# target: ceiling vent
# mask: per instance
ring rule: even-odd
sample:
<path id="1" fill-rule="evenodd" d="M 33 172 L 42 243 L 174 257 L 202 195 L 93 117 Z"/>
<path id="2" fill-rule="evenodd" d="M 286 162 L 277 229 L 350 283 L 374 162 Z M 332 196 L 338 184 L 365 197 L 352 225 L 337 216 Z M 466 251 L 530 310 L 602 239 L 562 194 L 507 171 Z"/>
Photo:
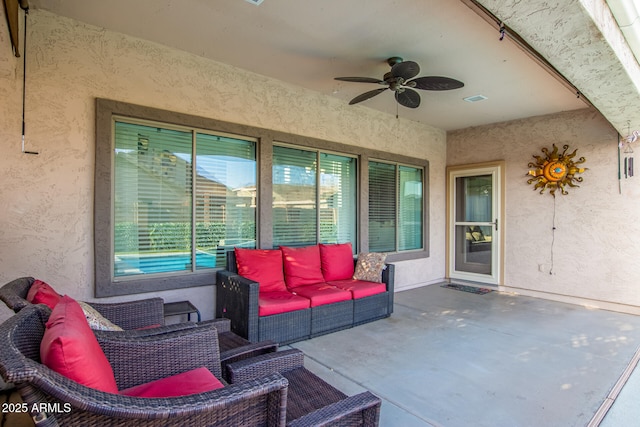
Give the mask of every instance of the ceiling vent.
<path id="1" fill-rule="evenodd" d="M 474 95 L 476 96 L 472 96 L 465 98 L 463 98 L 463 100 L 471 103 L 476 102 L 482 101 L 488 99 L 486 96 L 482 95 Z"/>

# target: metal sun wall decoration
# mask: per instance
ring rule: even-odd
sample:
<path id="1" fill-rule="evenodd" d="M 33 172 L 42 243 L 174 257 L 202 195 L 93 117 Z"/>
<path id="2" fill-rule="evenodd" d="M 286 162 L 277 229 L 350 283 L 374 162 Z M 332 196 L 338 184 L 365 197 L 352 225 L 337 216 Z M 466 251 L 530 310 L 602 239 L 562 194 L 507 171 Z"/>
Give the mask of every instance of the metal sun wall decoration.
<path id="1" fill-rule="evenodd" d="M 528 168 L 536 168 L 528 172 L 533 178 L 528 179 L 527 183 L 531 184 L 535 183 L 534 190 L 541 189 L 539 193 L 543 194 L 547 188 L 550 194 L 555 197 L 555 192 L 559 189 L 563 195 L 569 194 L 564 186 L 575 187 L 579 187 L 576 182 L 582 183 L 583 178 L 574 176 L 577 173 L 582 173 L 588 168 L 581 168 L 576 165 L 583 164 L 586 160 L 583 156 L 575 161 L 573 159 L 576 155 L 577 149 L 568 155 L 567 152 L 569 145 L 564 145 L 561 154 L 557 146 L 552 143 L 553 149 L 550 153 L 547 147 L 541 149 L 545 156 L 532 155 L 537 160 L 528 164 Z"/>

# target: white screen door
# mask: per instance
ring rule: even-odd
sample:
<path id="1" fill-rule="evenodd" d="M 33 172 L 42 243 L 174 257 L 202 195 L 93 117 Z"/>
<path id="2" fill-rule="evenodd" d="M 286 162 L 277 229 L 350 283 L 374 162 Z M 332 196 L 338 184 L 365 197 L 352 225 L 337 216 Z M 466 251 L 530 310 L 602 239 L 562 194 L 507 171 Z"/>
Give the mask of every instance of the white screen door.
<path id="1" fill-rule="evenodd" d="M 453 168 L 449 170 L 449 228 L 448 233 L 449 245 L 449 277 L 491 284 L 500 284 L 501 239 L 499 234 L 501 222 L 500 214 L 501 210 L 501 166 L 489 166 L 477 168 Z"/>

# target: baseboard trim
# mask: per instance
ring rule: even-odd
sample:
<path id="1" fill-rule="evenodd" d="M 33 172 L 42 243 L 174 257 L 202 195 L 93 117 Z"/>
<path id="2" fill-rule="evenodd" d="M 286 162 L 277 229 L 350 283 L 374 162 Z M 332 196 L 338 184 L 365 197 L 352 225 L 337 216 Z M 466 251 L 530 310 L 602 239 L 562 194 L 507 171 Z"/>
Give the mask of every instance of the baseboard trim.
<path id="1" fill-rule="evenodd" d="M 427 286 L 445 283 L 447 282 L 447 280 L 443 278 L 439 279 L 438 279 L 426 282 L 422 282 L 413 284 L 405 285 L 401 287 L 396 286 L 394 290 L 394 293 L 418 288 L 422 287 Z"/>
<path id="2" fill-rule="evenodd" d="M 499 286 L 498 289 L 501 292 L 510 293 L 516 295 L 520 295 L 533 297 L 582 306 L 591 309 L 599 309 L 636 315 L 640 315 L 640 307 L 618 303 L 590 299 L 554 293 L 538 291 L 510 286 Z"/>

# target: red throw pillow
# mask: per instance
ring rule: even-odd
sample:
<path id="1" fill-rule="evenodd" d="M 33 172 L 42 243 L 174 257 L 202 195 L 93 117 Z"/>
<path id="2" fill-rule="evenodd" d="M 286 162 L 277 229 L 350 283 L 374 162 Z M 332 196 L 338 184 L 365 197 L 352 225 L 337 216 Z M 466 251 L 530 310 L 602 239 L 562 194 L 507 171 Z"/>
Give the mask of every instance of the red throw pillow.
<path id="1" fill-rule="evenodd" d="M 51 369 L 70 379 L 88 387 L 111 393 L 117 393 L 118 391 L 113 371 L 93 332 L 90 328 L 83 312 L 79 304 L 68 296 L 64 296 L 51 312 L 40 347 L 40 354 L 42 363 Z"/>
<path id="2" fill-rule="evenodd" d="M 202 393 L 225 387 L 206 367 L 201 367 L 196 369 L 129 388 L 121 391 L 120 394 L 135 397 L 156 398 L 185 396 Z"/>
<path id="3" fill-rule="evenodd" d="M 354 272 L 354 261 L 352 247 L 351 243 L 346 243 L 342 244 L 333 244 L 329 245 L 325 244 L 319 244 L 322 271 L 325 281 L 352 279 Z"/>
<path id="4" fill-rule="evenodd" d="M 283 256 L 285 280 L 288 287 L 291 288 L 324 282 L 324 278 L 322 274 L 320 258 L 320 251 L 318 245 L 296 248 L 280 246 Z"/>
<path id="5" fill-rule="evenodd" d="M 282 255 L 281 251 L 277 250 L 244 249 L 240 248 L 235 248 L 235 252 L 238 274 L 259 283 L 259 288 L 261 292 L 281 291 L 286 291 L 283 272 Z"/>
<path id="6" fill-rule="evenodd" d="M 29 289 L 26 299 L 33 304 L 44 304 L 53 309 L 57 305 L 61 298 L 61 296 L 48 284 L 40 280 L 35 280 Z"/>

